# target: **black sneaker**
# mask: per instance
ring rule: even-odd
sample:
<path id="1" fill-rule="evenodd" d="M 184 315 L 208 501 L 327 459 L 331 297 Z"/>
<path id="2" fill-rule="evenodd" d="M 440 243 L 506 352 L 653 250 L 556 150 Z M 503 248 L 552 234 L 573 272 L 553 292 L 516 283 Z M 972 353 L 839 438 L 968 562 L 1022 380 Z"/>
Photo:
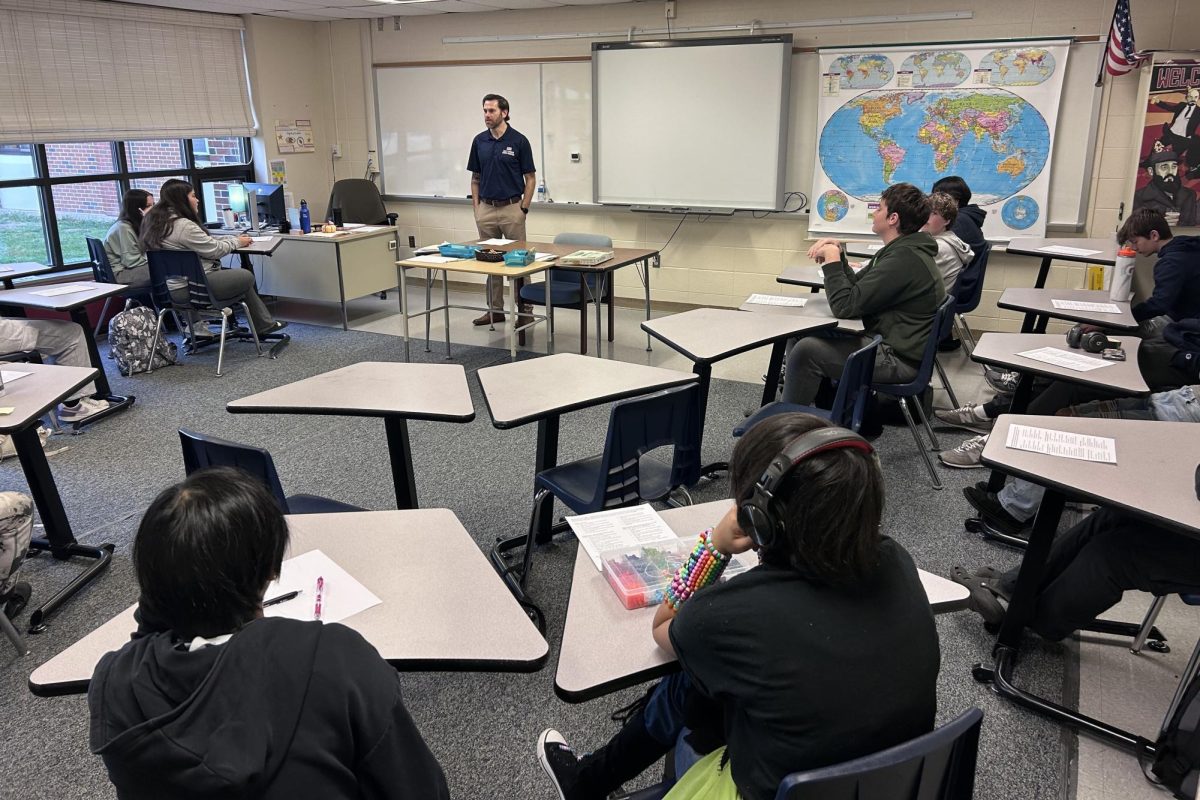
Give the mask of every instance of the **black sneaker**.
<path id="1" fill-rule="evenodd" d="M 560 800 L 573 800 L 582 796 L 577 790 L 579 759 L 556 729 L 546 729 L 540 734 L 537 744 L 537 757 L 542 768 L 552 781 Z"/>
<path id="2" fill-rule="evenodd" d="M 973 486 L 963 488 L 963 494 L 970 505 L 978 511 L 983 521 L 1002 533 L 1014 536 L 1027 532 L 1029 525 L 1018 520 L 1005 510 L 995 494 Z"/>
<path id="3" fill-rule="evenodd" d="M 26 606 L 31 596 L 31 587 L 29 583 L 22 581 L 17 581 L 9 592 L 0 596 L 0 602 L 4 615 L 10 619 L 14 619 Z"/>

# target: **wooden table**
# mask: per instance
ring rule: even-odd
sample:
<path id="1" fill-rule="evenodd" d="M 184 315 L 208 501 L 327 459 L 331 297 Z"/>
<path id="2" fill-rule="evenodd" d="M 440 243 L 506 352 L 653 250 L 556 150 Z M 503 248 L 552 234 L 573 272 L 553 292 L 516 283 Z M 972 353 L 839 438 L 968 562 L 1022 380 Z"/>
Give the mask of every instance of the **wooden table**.
<path id="1" fill-rule="evenodd" d="M 56 287 L 40 286 L 0 291 L 0 306 L 41 309 L 67 312 L 73 321 L 82 327 L 90 362 L 97 372 L 95 382 L 97 395 L 110 403 L 107 408 L 72 424 L 72 428 L 76 430 L 123 410 L 134 403 L 135 396 L 114 396 L 106 375 L 104 359 L 100 355 L 86 309 L 88 303 L 123 293 L 129 288 L 120 284 L 110 284 L 87 281 L 72 281 L 72 285 L 88 287 L 81 291 L 51 296 L 37 294 Z"/>
<path id="2" fill-rule="evenodd" d="M 462 365 L 361 362 L 236 400 L 226 404 L 229 413 L 262 413 L 383 417 L 397 505 L 401 509 L 418 508 L 418 503 L 407 423 L 409 419 L 459 423 L 470 423 L 476 416 Z"/>
<path id="3" fill-rule="evenodd" d="M 108 567 L 114 548 L 112 544 L 87 545 L 76 542 L 37 430 L 42 416 L 97 376 L 97 370 L 93 368 L 17 363 L 4 365 L 5 371 L 31 373 L 5 384 L 0 405 L 13 407 L 13 413 L 0 416 L 0 433 L 11 436 L 46 535 L 32 540 L 31 550 L 48 551 L 58 560 L 80 557 L 93 560 L 92 564 L 33 612 L 29 622 L 29 630 L 36 633 L 45 630 L 45 620 L 73 595 Z"/>
<path id="4" fill-rule="evenodd" d="M 577 552 L 564 630 L 555 679 L 555 693 L 567 702 L 583 702 L 678 671 L 676 658 L 658 647 L 650 635 L 656 607 L 626 610 L 584 549 L 580 547 Z M 689 539 L 717 521 L 725 514 L 732 501 L 721 500 L 659 512 L 663 519 L 680 538 Z M 919 574 L 934 613 L 944 613 L 965 608 L 969 592 L 965 587 L 922 570 Z"/>
<path id="5" fill-rule="evenodd" d="M 1110 329 L 1136 331 L 1140 325 L 1132 316 L 1130 302 L 1117 302 L 1109 300 L 1109 292 L 1101 290 L 1010 288 L 1004 290 L 997 304 L 998 308 L 1020 311 L 1025 313 L 1021 333 L 1044 333 L 1049 320 L 1053 318 L 1094 325 Z M 1118 313 L 1064 309 L 1055 308 L 1053 300 L 1113 304 L 1119 309 Z"/>
<path id="6" fill-rule="evenodd" d="M 1101 238 L 1014 238 L 1006 245 L 1005 250 L 1008 254 L 1036 257 L 1041 259 L 1038 275 L 1033 288 L 1044 288 L 1052 260 L 1080 263 L 1115 266 L 1116 260 L 1117 244 L 1113 236 Z M 1089 254 L 1079 253 L 1045 251 L 1049 248 L 1060 247 L 1076 250 L 1095 251 Z"/>
<path id="7" fill-rule="evenodd" d="M 1194 497 L 1195 454 L 1200 453 L 1200 426 L 1187 423 L 1077 417 L 1000 415 L 982 454 L 983 464 L 1047 487 L 1035 519 L 1020 569 L 1019 578 L 994 647 L 992 667 L 974 666 L 974 679 L 991 683 L 997 694 L 1074 729 L 1082 730 L 1105 742 L 1152 760 L 1155 746 L 1144 738 L 1058 705 L 1018 688 L 1013 682 L 1023 631 L 1033 615 L 1038 587 L 1043 581 L 1047 559 L 1067 496 L 1113 508 L 1189 535 L 1200 535 L 1200 505 Z M 1116 441 L 1117 464 L 1078 460 L 1007 448 L 1005 444 L 1010 426 L 1017 424 L 1112 438 Z"/>
<path id="8" fill-rule="evenodd" d="M 286 558 L 319 549 L 381 599 L 380 603 L 340 622 L 360 633 L 391 664 L 401 671 L 471 671 L 534 672 L 542 668 L 548 656 L 548 646 L 451 510 L 441 509 L 288 515 L 290 543 Z M 136 629 L 135 604 L 38 668 L 29 677 L 29 689 L 37 696 L 84 693 L 101 656 L 124 645 Z"/>

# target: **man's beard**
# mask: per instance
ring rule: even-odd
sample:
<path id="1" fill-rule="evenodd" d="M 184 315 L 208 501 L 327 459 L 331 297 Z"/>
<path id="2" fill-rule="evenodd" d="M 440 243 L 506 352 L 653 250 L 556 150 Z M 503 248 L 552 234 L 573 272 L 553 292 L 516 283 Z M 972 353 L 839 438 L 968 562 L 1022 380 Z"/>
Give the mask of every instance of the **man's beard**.
<path id="1" fill-rule="evenodd" d="M 1177 179 L 1173 176 L 1159 176 L 1155 175 L 1151 181 L 1165 193 L 1174 200 L 1179 185 Z"/>

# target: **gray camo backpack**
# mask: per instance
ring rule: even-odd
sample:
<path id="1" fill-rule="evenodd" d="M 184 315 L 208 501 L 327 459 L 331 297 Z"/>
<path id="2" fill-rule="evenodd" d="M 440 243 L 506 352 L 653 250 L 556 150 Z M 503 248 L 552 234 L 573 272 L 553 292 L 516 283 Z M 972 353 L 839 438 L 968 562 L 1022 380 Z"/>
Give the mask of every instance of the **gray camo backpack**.
<path id="1" fill-rule="evenodd" d="M 151 351 L 158 319 L 152 310 L 134 303 L 132 307 L 115 315 L 109 322 L 109 342 L 112 356 L 116 361 L 122 375 L 126 376 L 177 363 L 177 346 L 163 335 L 159 337 L 158 345 L 151 364 Z"/>

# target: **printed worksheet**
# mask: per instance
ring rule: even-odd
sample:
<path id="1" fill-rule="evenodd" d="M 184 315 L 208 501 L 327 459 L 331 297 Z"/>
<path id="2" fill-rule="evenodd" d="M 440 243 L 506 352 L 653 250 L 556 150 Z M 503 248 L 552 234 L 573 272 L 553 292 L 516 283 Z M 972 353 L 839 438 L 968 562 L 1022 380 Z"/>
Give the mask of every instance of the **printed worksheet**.
<path id="1" fill-rule="evenodd" d="M 1092 250 L 1059 245 L 1051 245 L 1038 248 L 1038 252 L 1053 254 L 1077 256 L 1087 256 L 1099 254 L 1103 251 Z"/>
<path id="2" fill-rule="evenodd" d="M 1083 301 L 1076 301 L 1060 299 L 1052 299 L 1052 304 L 1054 308 L 1064 310 L 1073 310 L 1115 314 L 1120 313 L 1120 308 L 1114 303 L 1106 303 Z"/>
<path id="3" fill-rule="evenodd" d="M 1115 440 L 1111 438 L 1087 435 L 1023 425 L 1010 425 L 1006 441 L 1006 447 L 1045 454 L 1058 457 L 1112 464 L 1116 464 Z"/>
<path id="4" fill-rule="evenodd" d="M 746 302 L 756 304 L 779 306 L 799 307 L 803 307 L 807 302 L 806 298 L 755 293 L 749 296 Z"/>
<path id="5" fill-rule="evenodd" d="M 598 570 L 602 569 L 601 553 L 627 547 L 634 547 L 674 541 L 678 538 L 649 503 L 637 506 L 615 509 L 590 514 L 565 517 L 567 522 Z"/>
<path id="6" fill-rule="evenodd" d="M 1034 360 L 1055 365 L 1076 371 L 1085 372 L 1104 367 L 1112 366 L 1114 362 L 1055 347 L 1044 347 L 1032 350 L 1020 352 L 1016 354 Z"/>

